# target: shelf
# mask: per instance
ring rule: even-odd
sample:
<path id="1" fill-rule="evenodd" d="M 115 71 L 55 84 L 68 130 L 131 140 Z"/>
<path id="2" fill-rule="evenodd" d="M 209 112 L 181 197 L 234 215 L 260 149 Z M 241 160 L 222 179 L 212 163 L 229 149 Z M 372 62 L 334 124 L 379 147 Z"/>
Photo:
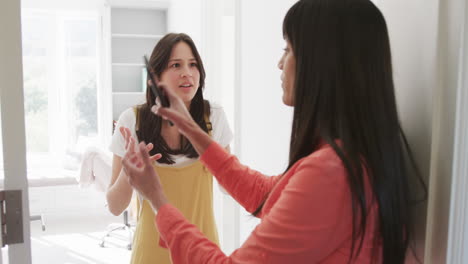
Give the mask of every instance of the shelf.
<path id="1" fill-rule="evenodd" d="M 112 101 L 112 119 L 116 121 L 122 112 L 130 107 L 146 102 L 146 70 L 143 59 L 143 55 L 150 56 L 155 46 L 167 32 L 167 28 L 168 8 L 157 8 L 151 2 L 157 1 L 146 1 L 131 0 L 119 1 L 119 4 L 113 0 L 105 0 L 109 2 L 109 7 L 108 18 L 109 26 L 106 30 L 109 41 L 109 53 L 110 59 L 109 72 L 110 76 L 109 83 Z M 164 1 L 167 5 L 170 1 L 160 0 L 156 2 Z M 133 5 L 138 2 L 137 6 Z"/>
<path id="2" fill-rule="evenodd" d="M 166 10 L 137 9 L 127 8 L 111 8 L 111 31 L 112 35 L 116 34 L 121 35 L 151 35 L 155 36 L 160 35 L 164 35 L 167 31 L 167 15 Z"/>
<path id="3" fill-rule="evenodd" d="M 152 39 L 160 39 L 164 36 L 162 35 L 154 35 L 136 34 L 112 34 L 112 37 L 115 38 L 135 38 Z"/>
<path id="4" fill-rule="evenodd" d="M 143 65 L 136 66 L 130 65 L 131 66 L 125 65 L 120 66 L 112 68 L 112 90 L 114 93 L 119 92 L 125 92 L 123 93 L 130 92 L 132 93 L 137 92 L 142 92 L 146 91 L 146 68 L 143 67 Z"/>
<path id="5" fill-rule="evenodd" d="M 123 67 L 143 67 L 145 66 L 142 62 L 141 64 L 139 63 L 112 63 L 112 66 Z"/>
<path id="6" fill-rule="evenodd" d="M 142 38 L 112 38 L 112 63 L 120 63 L 143 64 L 143 55 L 150 56 L 155 46 L 158 42 L 158 39 Z"/>
<path id="7" fill-rule="evenodd" d="M 136 105 L 143 104 L 146 100 L 145 93 L 140 93 L 134 92 L 136 93 L 113 93 L 113 109 L 112 114 L 113 120 L 118 120 L 119 117 L 122 112 L 127 109 Z"/>

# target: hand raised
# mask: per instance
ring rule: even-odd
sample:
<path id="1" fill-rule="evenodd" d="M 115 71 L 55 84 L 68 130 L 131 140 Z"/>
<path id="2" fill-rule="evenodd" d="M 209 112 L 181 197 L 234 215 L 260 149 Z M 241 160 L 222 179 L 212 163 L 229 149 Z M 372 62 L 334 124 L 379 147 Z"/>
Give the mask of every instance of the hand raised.
<path id="1" fill-rule="evenodd" d="M 122 165 L 128 177 L 130 185 L 148 200 L 150 201 L 154 201 L 156 197 L 163 195 L 159 177 L 154 169 L 153 165 L 147 150 L 147 145 L 143 142 L 137 145 L 129 143 L 129 151 L 127 151 L 122 160 Z"/>
<path id="2" fill-rule="evenodd" d="M 127 151 L 131 151 L 135 152 L 134 147 L 136 144 L 136 143 L 135 139 L 131 136 L 131 132 L 129 128 L 121 126 L 119 130 L 120 130 L 120 132 L 124 138 L 125 142 L 125 150 Z M 150 161 L 154 161 L 159 160 L 162 156 L 162 155 L 158 153 L 150 157 Z M 148 153 L 154 148 L 154 144 L 150 143 L 146 145 L 146 149 Z"/>
<path id="3" fill-rule="evenodd" d="M 162 107 L 157 98 L 156 103 L 151 109 L 153 113 L 162 117 L 163 119 L 171 121 L 178 129 L 181 134 L 187 137 L 187 134 L 190 128 L 198 127 L 198 124 L 196 124 L 189 112 L 185 104 L 175 92 L 167 88 L 162 82 L 159 85 L 164 92 L 170 102 L 170 107 Z"/>

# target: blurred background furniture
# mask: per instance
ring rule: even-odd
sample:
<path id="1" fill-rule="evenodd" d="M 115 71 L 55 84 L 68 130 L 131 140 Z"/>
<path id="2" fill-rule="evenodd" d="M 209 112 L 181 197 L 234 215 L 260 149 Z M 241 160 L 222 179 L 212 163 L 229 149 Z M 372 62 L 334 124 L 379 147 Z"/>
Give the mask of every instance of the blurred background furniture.
<path id="1" fill-rule="evenodd" d="M 80 187 L 87 187 L 94 185 L 97 190 L 105 193 L 110 183 L 112 172 L 112 153 L 95 147 L 90 147 L 83 153 L 80 171 L 78 175 L 79 179 L 78 180 Z M 122 213 L 123 223 L 113 223 L 108 225 L 106 233 L 102 238 L 99 244 L 101 247 L 105 247 L 106 239 L 112 236 L 123 239 L 128 240 L 127 249 L 132 250 L 132 245 L 134 230 L 134 224 L 131 223 L 129 215 L 129 210 L 128 208 Z M 122 235 L 122 230 L 124 234 Z"/>

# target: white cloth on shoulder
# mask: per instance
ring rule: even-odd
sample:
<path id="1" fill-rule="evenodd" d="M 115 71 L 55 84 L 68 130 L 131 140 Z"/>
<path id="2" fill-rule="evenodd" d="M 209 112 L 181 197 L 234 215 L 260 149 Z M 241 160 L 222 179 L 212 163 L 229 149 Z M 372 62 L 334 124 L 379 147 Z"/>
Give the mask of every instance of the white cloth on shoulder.
<path id="1" fill-rule="evenodd" d="M 78 177 L 79 187 L 87 187 L 94 183 L 96 189 L 99 191 L 105 192 L 109 185 L 111 179 L 112 171 L 112 153 L 95 147 L 90 147 L 83 153 L 82 160 Z"/>

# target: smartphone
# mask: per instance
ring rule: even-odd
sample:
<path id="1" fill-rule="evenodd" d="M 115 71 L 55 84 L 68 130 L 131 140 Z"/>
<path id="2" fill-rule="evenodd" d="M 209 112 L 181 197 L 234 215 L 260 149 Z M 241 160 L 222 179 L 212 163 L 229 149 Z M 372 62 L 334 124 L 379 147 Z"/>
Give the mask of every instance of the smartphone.
<path id="1" fill-rule="evenodd" d="M 147 70 L 147 74 L 150 80 L 151 80 L 151 84 L 150 87 L 152 92 L 156 99 L 158 96 L 163 107 L 168 107 L 170 106 L 168 98 L 165 96 L 161 88 L 158 87 L 158 83 L 156 82 L 156 78 L 154 78 L 147 58 L 146 56 L 147 55 L 143 56 L 145 64 Z"/>

